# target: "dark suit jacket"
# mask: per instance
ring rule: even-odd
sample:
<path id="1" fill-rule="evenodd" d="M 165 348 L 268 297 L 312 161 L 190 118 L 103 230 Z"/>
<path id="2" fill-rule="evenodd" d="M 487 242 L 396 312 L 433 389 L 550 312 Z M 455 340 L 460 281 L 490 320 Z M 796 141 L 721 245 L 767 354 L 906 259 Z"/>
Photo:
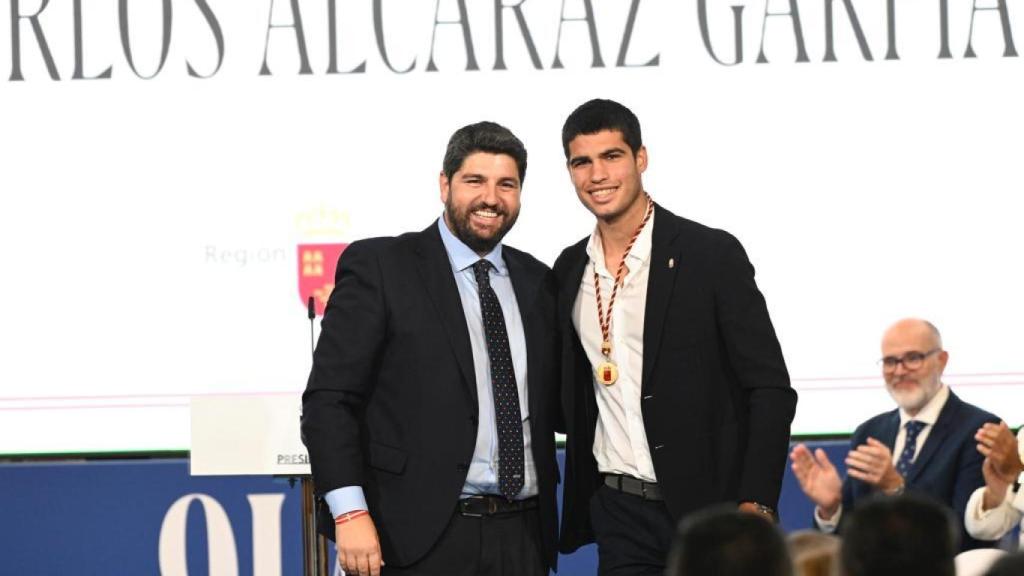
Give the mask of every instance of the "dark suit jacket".
<path id="1" fill-rule="evenodd" d="M 358 241 L 347 247 L 337 264 L 336 285 L 327 306 L 303 403 L 302 435 L 310 456 L 316 492 L 321 495 L 340 487 L 361 485 L 380 537 L 384 561 L 390 566 L 406 566 L 420 559 L 432 548 L 451 518 L 465 482 L 477 434 L 478 406 L 473 360 L 467 325 L 451 266 L 435 223 L 420 233 Z M 556 556 L 557 519 L 555 492 L 558 475 L 554 443 L 554 427 L 557 416 L 557 342 L 555 324 L 555 288 L 549 268 L 529 255 L 505 245 L 503 250 L 523 322 L 527 346 L 529 417 L 533 454 L 538 474 L 543 554 L 553 566 Z M 333 539 L 333 523 L 328 516 L 320 521 L 323 530 Z"/>
<path id="2" fill-rule="evenodd" d="M 775 507 L 778 499 L 787 455 L 790 425 L 797 401 L 764 300 L 755 283 L 754 272 L 740 243 L 730 235 L 679 217 L 657 205 L 655 212 L 643 341 L 642 408 L 645 431 L 658 481 L 662 487 L 668 510 L 676 520 L 690 512 L 718 502 L 754 501 Z M 588 259 L 585 239 L 563 251 L 553 267 L 560 286 L 558 306 L 560 327 L 563 333 L 562 398 L 567 434 L 567 447 L 561 549 L 567 552 L 593 540 L 588 511 L 589 499 L 601 481 L 592 452 L 597 415 L 592 371 L 572 323 L 571 313 Z"/>
<path id="3" fill-rule="evenodd" d="M 974 434 L 986 422 L 999 423 L 999 418 L 961 400 L 951 391 L 948 398 L 905 479 L 907 491 L 926 495 L 947 506 L 952 507 L 961 537 L 961 550 L 993 546 L 993 542 L 975 540 L 967 534 L 964 524 L 964 514 L 969 497 L 978 487 L 985 486 L 981 470 L 984 457 L 978 452 Z M 894 449 L 900 422 L 899 410 L 894 410 L 873 417 L 858 427 L 851 438 L 851 448 L 864 444 L 870 436 Z M 858 501 L 873 494 L 873 486 L 848 476 L 843 483 L 843 521 Z"/>

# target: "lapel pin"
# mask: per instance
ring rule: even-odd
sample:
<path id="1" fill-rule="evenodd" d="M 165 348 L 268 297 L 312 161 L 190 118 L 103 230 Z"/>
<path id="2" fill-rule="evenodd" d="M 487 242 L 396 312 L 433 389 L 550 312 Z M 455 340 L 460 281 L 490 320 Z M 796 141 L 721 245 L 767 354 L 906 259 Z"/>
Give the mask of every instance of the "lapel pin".
<path id="1" fill-rule="evenodd" d="M 675 264 L 674 258 L 670 258 L 668 261 L 668 267 L 669 269 L 673 269 Z"/>

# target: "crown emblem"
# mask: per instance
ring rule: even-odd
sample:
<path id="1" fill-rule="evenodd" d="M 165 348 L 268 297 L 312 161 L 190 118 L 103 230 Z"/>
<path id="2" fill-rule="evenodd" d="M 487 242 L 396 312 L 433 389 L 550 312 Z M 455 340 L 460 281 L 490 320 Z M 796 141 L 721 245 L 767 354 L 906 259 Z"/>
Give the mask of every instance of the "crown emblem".
<path id="1" fill-rule="evenodd" d="M 297 214 L 295 218 L 295 225 L 303 239 L 309 240 L 318 239 L 338 239 L 346 236 L 351 226 L 349 215 L 345 212 L 333 208 L 324 204 L 317 207 Z"/>

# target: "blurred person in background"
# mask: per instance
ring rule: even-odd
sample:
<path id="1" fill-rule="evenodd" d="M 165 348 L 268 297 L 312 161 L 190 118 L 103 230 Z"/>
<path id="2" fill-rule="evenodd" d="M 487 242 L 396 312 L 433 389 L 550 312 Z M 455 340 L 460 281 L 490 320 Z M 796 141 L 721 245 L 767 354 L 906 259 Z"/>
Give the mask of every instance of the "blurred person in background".
<path id="1" fill-rule="evenodd" d="M 840 556 L 844 576 L 955 576 L 955 558 L 958 548 L 958 534 L 953 517 L 947 508 L 927 497 L 915 493 L 896 496 L 875 495 L 859 505 L 848 518 L 843 535 Z"/>
<path id="2" fill-rule="evenodd" d="M 992 540 L 1002 538 L 1020 525 L 1024 516 L 1024 492 L 1020 488 L 1020 476 L 1024 471 L 1020 450 L 1024 443 L 1024 426 L 1020 429 L 1015 438 L 1006 423 L 995 424 L 987 423 L 978 430 L 975 437 L 979 452 L 985 456 L 982 468 L 985 486 L 976 490 L 969 500 L 964 520 L 968 533 L 975 538 Z M 1023 541 L 1020 536 L 1014 546 L 1020 548 Z"/>
<path id="3" fill-rule="evenodd" d="M 801 530 L 789 534 L 786 539 L 788 549 L 793 566 L 794 576 L 837 576 L 839 565 L 839 553 L 841 542 L 837 536 L 813 530 Z"/>
<path id="4" fill-rule="evenodd" d="M 681 522 L 674 538 L 665 575 L 673 576 L 790 576 L 792 569 L 784 538 L 775 525 L 755 515 L 742 512 L 731 506 L 716 506 L 692 514 Z"/>

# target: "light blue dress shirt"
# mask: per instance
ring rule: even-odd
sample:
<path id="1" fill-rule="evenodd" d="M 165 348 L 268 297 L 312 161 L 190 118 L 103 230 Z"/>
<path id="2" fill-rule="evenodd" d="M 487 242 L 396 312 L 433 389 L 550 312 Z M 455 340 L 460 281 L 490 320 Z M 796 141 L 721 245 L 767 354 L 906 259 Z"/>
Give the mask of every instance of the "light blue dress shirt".
<path id="1" fill-rule="evenodd" d="M 499 452 L 489 360 L 481 312 L 478 288 L 472 265 L 482 258 L 456 237 L 445 224 L 442 217 L 437 222 L 443 244 L 448 255 L 466 319 L 473 356 L 478 404 L 478 427 L 474 452 L 463 490 L 464 495 L 499 494 L 498 483 Z M 502 245 L 500 244 L 484 257 L 494 265 L 490 273 L 492 287 L 501 305 L 506 324 L 523 422 L 525 482 L 518 498 L 526 498 L 537 495 L 537 475 L 532 453 L 527 385 L 527 359 L 525 334 L 518 304 L 507 267 L 502 257 Z M 330 491 L 325 497 L 334 517 L 355 510 L 368 509 L 361 486 L 349 486 Z"/>

